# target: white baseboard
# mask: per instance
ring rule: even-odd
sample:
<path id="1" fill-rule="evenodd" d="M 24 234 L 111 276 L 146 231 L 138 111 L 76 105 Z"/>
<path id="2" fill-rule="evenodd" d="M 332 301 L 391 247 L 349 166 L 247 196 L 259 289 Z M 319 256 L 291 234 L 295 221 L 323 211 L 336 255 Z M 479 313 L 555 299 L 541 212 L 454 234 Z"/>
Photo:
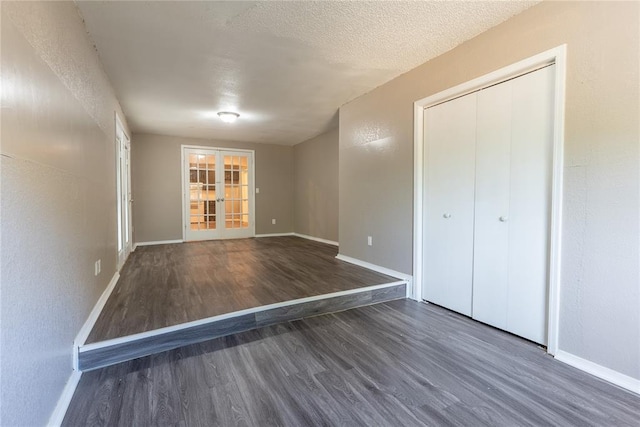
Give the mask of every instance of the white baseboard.
<path id="1" fill-rule="evenodd" d="M 140 242 L 136 242 L 134 245 L 133 249 L 135 252 L 135 249 L 139 246 L 159 245 L 166 244 L 170 244 L 183 243 L 185 242 L 181 239 L 177 239 L 179 240 L 166 240 L 156 241 Z"/>
<path id="2" fill-rule="evenodd" d="M 375 271 L 379 273 L 387 275 L 403 280 L 407 282 L 406 291 L 406 297 L 410 299 L 413 294 L 413 276 L 403 273 L 384 267 L 380 266 L 364 261 L 344 255 L 339 253 L 336 257 L 337 259 Z"/>
<path id="3" fill-rule="evenodd" d="M 66 414 L 67 410 L 81 377 L 81 371 L 73 370 L 67 382 L 49 419 L 47 426 L 52 427 L 57 427 L 61 425 Z"/>
<path id="4" fill-rule="evenodd" d="M 640 380 L 634 378 L 579 357 L 567 352 L 558 349 L 555 355 L 555 359 L 602 379 L 637 394 L 640 394 Z"/>
<path id="5" fill-rule="evenodd" d="M 73 367 L 75 371 L 78 371 L 78 352 L 80 346 L 84 345 L 99 316 L 114 288 L 120 276 L 118 271 L 115 273 L 111 280 L 96 303 L 85 322 L 81 328 L 74 341 L 73 348 Z"/>
<path id="6" fill-rule="evenodd" d="M 327 244 L 335 246 L 339 246 L 338 242 L 325 239 L 317 237 L 307 235 L 298 233 L 293 233 L 293 235 L 302 238 Z"/>
<path id="7" fill-rule="evenodd" d="M 259 238 L 270 237 L 272 237 L 293 236 L 295 234 L 292 232 L 288 232 L 284 233 L 277 233 L 261 234 L 257 234 L 253 237 Z"/>

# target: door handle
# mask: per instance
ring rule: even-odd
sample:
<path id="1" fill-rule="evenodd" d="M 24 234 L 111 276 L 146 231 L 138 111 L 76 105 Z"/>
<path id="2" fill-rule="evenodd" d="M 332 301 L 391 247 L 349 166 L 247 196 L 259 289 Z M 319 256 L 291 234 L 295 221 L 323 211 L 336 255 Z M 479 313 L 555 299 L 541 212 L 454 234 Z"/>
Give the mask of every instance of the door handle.
<path id="1" fill-rule="evenodd" d="M 447 219 L 451 218 L 452 215 L 449 213 L 444 213 L 443 216 L 443 218 Z"/>
<path id="2" fill-rule="evenodd" d="M 500 216 L 499 219 L 500 222 L 506 222 L 508 221 L 508 217 L 506 216 Z"/>

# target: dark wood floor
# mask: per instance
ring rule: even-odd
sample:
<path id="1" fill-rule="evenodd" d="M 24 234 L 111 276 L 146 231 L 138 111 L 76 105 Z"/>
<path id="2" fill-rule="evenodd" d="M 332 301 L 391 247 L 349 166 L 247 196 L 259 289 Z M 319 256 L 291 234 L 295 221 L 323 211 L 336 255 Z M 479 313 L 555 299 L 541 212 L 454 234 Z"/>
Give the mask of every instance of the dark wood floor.
<path id="1" fill-rule="evenodd" d="M 337 247 L 296 237 L 275 237 L 269 238 L 212 241 L 139 247 L 130 256 L 122 270 L 120 278 L 86 342 L 91 343 L 152 330 L 240 310 L 307 297 L 397 281 L 398 280 L 336 259 Z"/>
<path id="2" fill-rule="evenodd" d="M 273 326 L 209 341 L 83 374 L 64 421 L 64 425 L 140 426 L 144 425 L 223 426 L 245 425 L 254 426 L 286 425 L 292 426 L 337 425 L 398 426 L 430 425 L 503 426 L 547 425 L 604 426 L 637 426 L 640 418 L 640 397 L 554 360 L 534 344 L 437 307 L 404 299 Z"/>

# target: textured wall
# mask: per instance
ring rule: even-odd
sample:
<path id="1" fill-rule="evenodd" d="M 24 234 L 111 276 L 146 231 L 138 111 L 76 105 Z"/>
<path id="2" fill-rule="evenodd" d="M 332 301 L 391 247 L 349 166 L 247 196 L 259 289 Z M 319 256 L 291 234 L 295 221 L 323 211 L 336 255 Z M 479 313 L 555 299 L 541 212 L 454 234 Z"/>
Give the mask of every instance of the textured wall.
<path id="1" fill-rule="evenodd" d="M 198 139 L 148 134 L 133 134 L 131 146 L 132 167 L 134 242 L 143 242 L 182 239 L 181 145 L 192 145 L 255 150 L 255 182 L 260 191 L 256 196 L 255 228 L 256 234 L 293 232 L 293 148 L 288 146 Z M 277 220 L 276 226 L 271 224 L 272 217 Z"/>
<path id="2" fill-rule="evenodd" d="M 342 107 L 340 111 L 340 214 L 340 253 L 407 273 L 412 271 L 413 102 L 564 43 L 568 46 L 565 147 L 560 336 L 559 348 L 640 380 L 639 186 L 639 29 L 640 2 L 544 2 Z M 366 235 L 374 235 L 374 247 L 366 247 Z"/>
<path id="3" fill-rule="evenodd" d="M 294 146 L 294 228 L 295 232 L 338 242 L 338 130 L 337 128 Z"/>
<path id="4" fill-rule="evenodd" d="M 1 237 L 1 347 L 0 372 L 2 376 L 0 425 L 42 425 L 46 423 L 72 371 L 72 342 L 90 311 L 116 270 L 116 246 L 114 111 L 120 112 L 120 108 L 73 2 L 2 2 L 1 25 L 2 82 Z M 94 261 L 102 259 L 102 273 L 96 278 L 93 273 Z"/>

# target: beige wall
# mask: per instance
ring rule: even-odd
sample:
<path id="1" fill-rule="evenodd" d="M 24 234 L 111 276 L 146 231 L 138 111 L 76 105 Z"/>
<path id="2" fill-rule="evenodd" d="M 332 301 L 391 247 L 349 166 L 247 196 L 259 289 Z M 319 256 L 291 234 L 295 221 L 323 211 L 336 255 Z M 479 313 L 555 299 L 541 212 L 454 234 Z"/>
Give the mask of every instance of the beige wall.
<path id="1" fill-rule="evenodd" d="M 337 128 L 294 146 L 294 231 L 298 233 L 338 242 L 338 130 Z"/>
<path id="2" fill-rule="evenodd" d="M 1 73 L 2 79 L 1 158 L 1 294 L 0 425 L 45 425 L 72 371 L 72 345 L 75 337 L 116 270 L 115 153 L 114 112 L 121 110 L 73 2 L 1 2 Z M 94 261 L 102 259 L 102 273 L 96 278 L 93 273 Z"/>
<path id="3" fill-rule="evenodd" d="M 145 242 L 182 239 L 181 164 L 181 145 L 192 145 L 255 150 L 255 182 L 260 191 L 256 196 L 255 229 L 257 234 L 284 233 L 293 231 L 293 148 L 288 146 L 198 139 L 148 134 L 134 134 L 131 143 L 131 164 L 132 176 L 134 242 Z M 272 218 L 276 218 L 276 226 L 271 223 Z"/>
<path id="4" fill-rule="evenodd" d="M 639 200 L 639 2 L 544 2 L 342 107 L 340 111 L 340 253 L 407 273 L 412 273 L 413 102 L 559 45 L 567 43 L 567 73 L 562 256 L 560 349 L 640 380 Z M 374 235 L 374 247 L 366 247 L 366 235 Z"/>

